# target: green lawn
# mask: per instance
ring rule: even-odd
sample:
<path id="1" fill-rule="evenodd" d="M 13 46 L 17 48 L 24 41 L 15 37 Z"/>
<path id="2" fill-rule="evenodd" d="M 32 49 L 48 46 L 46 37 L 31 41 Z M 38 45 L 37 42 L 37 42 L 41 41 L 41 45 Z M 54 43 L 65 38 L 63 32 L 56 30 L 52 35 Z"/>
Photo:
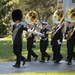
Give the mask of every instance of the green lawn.
<path id="1" fill-rule="evenodd" d="M 32 73 L 34 72 L 29 73 L 25 73 L 17 74 L 3 74 L 6 75 L 75 75 L 75 72 L 71 72 L 73 71 L 69 72 L 45 72 L 41 73 L 43 72 L 37 73 Z"/>
<path id="2" fill-rule="evenodd" d="M 12 45 L 11 37 L 6 37 L 8 38 L 4 38 L 2 41 L 0 38 L 0 61 L 11 61 L 15 60 L 15 55 L 13 54 Z M 64 58 L 62 59 L 66 59 L 66 51 L 67 53 L 66 45 L 65 44 L 67 43 L 63 42 L 61 50 L 61 52 Z M 23 42 L 24 40 L 23 45 L 23 49 L 22 53 L 26 58 L 27 56 L 27 52 L 26 43 L 26 39 L 24 37 Z M 38 58 L 39 61 L 41 56 L 40 55 L 39 44 L 39 40 L 37 40 L 37 44 L 36 48 L 33 48 L 33 50 L 37 53 L 39 57 Z M 47 51 L 51 56 L 51 61 L 52 59 L 52 50 L 50 46 L 50 44 L 47 49 Z M 32 59 L 33 61 L 33 56 Z"/>
<path id="3" fill-rule="evenodd" d="M 8 38 L 0 39 L 0 62 L 7 61 L 14 61 L 15 59 L 15 55 L 13 54 L 12 45 L 11 37 L 6 37 Z M 35 72 L 31 73 L 27 73 L 27 72 L 19 74 L 3 74 L 6 75 L 75 75 L 75 72 L 73 71 L 69 72 L 71 71 L 67 72 L 51 72 L 39 73 L 41 72 L 37 73 Z M 66 46 L 66 42 L 63 42 L 61 50 L 61 54 L 62 54 L 64 58 L 63 58 L 65 61 L 67 52 Z M 27 57 L 27 53 L 26 44 L 26 40 L 24 37 L 23 42 L 24 40 L 23 45 L 23 49 L 22 54 L 26 57 Z M 38 60 L 40 60 L 41 55 L 40 57 L 39 44 L 39 40 L 37 40 L 37 44 L 36 48 L 33 48 L 33 50 L 37 53 L 39 57 L 38 56 Z M 52 59 L 52 50 L 50 46 L 48 46 L 47 51 L 51 56 L 51 61 Z M 32 59 L 33 60 L 34 60 L 33 56 Z"/>

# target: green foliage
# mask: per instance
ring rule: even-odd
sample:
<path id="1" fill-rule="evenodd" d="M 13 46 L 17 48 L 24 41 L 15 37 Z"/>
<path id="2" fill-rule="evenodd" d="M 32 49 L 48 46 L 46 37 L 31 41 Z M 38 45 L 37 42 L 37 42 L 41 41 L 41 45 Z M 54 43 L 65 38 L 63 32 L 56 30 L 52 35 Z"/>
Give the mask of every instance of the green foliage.
<path id="1" fill-rule="evenodd" d="M 2 28 L 3 32 L 5 30 L 6 31 L 7 29 L 7 35 L 9 35 L 10 31 L 9 32 L 10 26 L 11 21 L 12 23 L 11 18 L 11 12 L 15 9 L 21 9 L 22 10 L 24 15 L 23 19 L 25 22 L 25 15 L 31 10 L 35 10 L 38 14 L 38 19 L 40 22 L 43 21 L 48 21 L 48 22 L 51 26 L 52 22 L 51 15 L 52 15 L 56 7 L 56 1 L 58 0 L 0 0 L 0 25 L 4 25 L 7 27 L 3 30 Z M 0 35 L 2 34 L 4 33 L 0 33 Z"/>
<path id="2" fill-rule="evenodd" d="M 0 27 L 0 37 L 4 37 L 2 36 L 7 34 L 6 26 L 1 24 Z"/>
<path id="3" fill-rule="evenodd" d="M 26 8 L 28 11 L 33 10 L 34 10 L 38 13 L 38 17 L 40 21 L 43 20 L 43 21 L 47 21 L 49 19 L 53 12 L 56 4 L 55 5 L 56 1 L 56 0 L 51 1 L 53 0 L 30 0 L 26 1 L 28 0 L 24 1 L 26 2 Z"/>
<path id="4" fill-rule="evenodd" d="M 8 24 L 9 26 L 10 20 L 10 14 L 12 5 L 8 3 L 12 0 L 0 0 L 0 7 L 1 5 L 0 10 L 0 36 L 5 35 L 8 33 L 7 30 L 8 29 L 9 29 L 9 28 Z M 7 27 L 8 27 L 8 28 L 7 28 Z"/>

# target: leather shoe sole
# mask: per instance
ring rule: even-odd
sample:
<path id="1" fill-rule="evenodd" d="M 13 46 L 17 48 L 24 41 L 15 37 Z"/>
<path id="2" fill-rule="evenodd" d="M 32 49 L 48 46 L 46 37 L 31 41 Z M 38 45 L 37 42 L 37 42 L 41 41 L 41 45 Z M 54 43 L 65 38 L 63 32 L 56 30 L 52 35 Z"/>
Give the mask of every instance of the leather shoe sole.
<path id="1" fill-rule="evenodd" d="M 20 68 L 20 65 L 13 65 L 13 67 Z"/>
<path id="2" fill-rule="evenodd" d="M 38 62 L 44 63 L 46 61 L 42 60 Z"/>
<path id="3" fill-rule="evenodd" d="M 68 62 L 67 65 L 72 65 L 72 62 Z"/>

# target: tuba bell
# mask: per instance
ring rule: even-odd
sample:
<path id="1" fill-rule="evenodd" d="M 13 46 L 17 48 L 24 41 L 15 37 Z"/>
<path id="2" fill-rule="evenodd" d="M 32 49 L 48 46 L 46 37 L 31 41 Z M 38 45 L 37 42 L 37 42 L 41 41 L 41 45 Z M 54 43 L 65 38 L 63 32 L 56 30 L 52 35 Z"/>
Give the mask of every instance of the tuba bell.
<path id="1" fill-rule="evenodd" d="M 38 19 L 37 18 L 38 16 L 36 12 L 34 11 L 29 11 L 26 16 L 25 19 L 25 20 L 27 23 L 28 24 L 33 25 L 32 28 L 33 26 L 32 31 L 32 32 L 27 33 L 26 36 L 27 38 L 31 36 L 30 35 L 33 33 L 35 35 L 44 36 L 44 35 L 36 30 Z"/>
<path id="2" fill-rule="evenodd" d="M 59 9 L 55 11 L 52 17 L 53 23 L 58 24 L 59 24 L 59 28 L 56 30 L 53 29 L 51 36 L 52 39 L 56 33 L 57 33 L 59 29 L 63 27 L 64 23 L 63 25 L 64 21 L 63 23 L 64 19 L 64 13 L 62 9 Z"/>
<path id="3" fill-rule="evenodd" d="M 34 11 L 29 11 L 26 16 L 25 19 L 25 20 L 28 24 L 32 24 L 32 25 L 36 22 L 37 18 L 37 13 Z"/>
<path id="4" fill-rule="evenodd" d="M 64 13 L 62 9 L 59 9 L 55 11 L 52 18 L 54 24 L 55 22 L 56 24 L 61 23 L 64 17 Z"/>
<path id="5" fill-rule="evenodd" d="M 66 20 L 72 23 L 73 22 L 75 22 L 75 8 L 71 8 L 67 11 L 66 16 Z"/>

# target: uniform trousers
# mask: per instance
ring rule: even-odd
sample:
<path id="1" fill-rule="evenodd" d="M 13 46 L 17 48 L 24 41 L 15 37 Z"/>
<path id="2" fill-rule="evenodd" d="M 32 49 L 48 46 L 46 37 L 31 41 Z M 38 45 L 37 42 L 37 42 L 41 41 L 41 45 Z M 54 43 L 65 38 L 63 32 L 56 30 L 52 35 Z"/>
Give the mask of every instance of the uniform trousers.
<path id="1" fill-rule="evenodd" d="M 63 57 L 62 56 L 60 52 L 61 47 L 61 43 L 60 45 L 56 44 L 52 44 L 53 57 L 53 60 L 57 61 L 61 61 L 59 60 Z"/>
<path id="2" fill-rule="evenodd" d="M 29 40 L 28 39 L 27 44 L 28 56 L 27 55 L 28 60 L 32 61 L 31 60 L 31 54 L 33 57 L 37 57 L 38 55 L 37 56 L 33 50 L 32 51 L 33 45 L 33 40 Z"/>
<path id="3" fill-rule="evenodd" d="M 50 56 L 46 51 L 46 50 L 48 46 L 48 41 L 45 41 L 41 40 L 40 43 L 40 48 L 41 56 L 41 60 L 45 60 L 45 57 L 50 57 Z"/>
<path id="4" fill-rule="evenodd" d="M 68 58 L 68 62 L 71 62 L 73 55 L 75 58 L 75 53 L 73 52 L 74 48 L 75 42 L 74 40 L 68 40 L 67 42 L 67 46 Z"/>
<path id="5" fill-rule="evenodd" d="M 24 61 L 26 59 L 21 55 L 22 51 L 22 44 L 13 44 L 13 52 L 16 56 L 16 65 L 20 65 L 20 61 Z"/>

